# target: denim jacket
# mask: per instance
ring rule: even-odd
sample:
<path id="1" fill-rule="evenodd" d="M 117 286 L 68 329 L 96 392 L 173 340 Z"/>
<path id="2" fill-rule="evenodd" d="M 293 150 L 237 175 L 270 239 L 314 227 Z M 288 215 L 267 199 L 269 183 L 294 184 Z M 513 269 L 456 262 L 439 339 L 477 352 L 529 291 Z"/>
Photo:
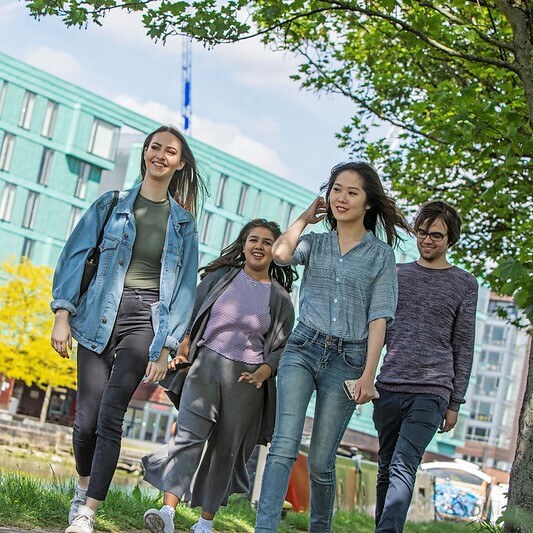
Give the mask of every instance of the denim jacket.
<path id="1" fill-rule="evenodd" d="M 86 293 L 80 299 L 79 290 L 85 262 L 98 237 L 99 232 L 113 199 L 113 192 L 107 192 L 91 205 L 71 234 L 61 254 L 54 274 L 52 312 L 65 308 L 70 314 L 70 323 L 73 337 L 85 347 L 98 353 L 102 353 L 111 336 L 122 295 L 125 277 L 131 258 L 136 232 L 133 208 L 140 186 L 120 193 L 118 202 L 106 225 L 100 248 L 101 253 L 97 272 Z M 155 335 L 149 349 L 149 360 L 158 360 L 163 346 L 174 352 L 183 337 L 190 320 L 195 299 L 198 259 L 197 231 L 193 217 L 169 197 L 170 212 L 162 258 L 159 294 L 159 301 L 152 305 L 152 322 Z"/>

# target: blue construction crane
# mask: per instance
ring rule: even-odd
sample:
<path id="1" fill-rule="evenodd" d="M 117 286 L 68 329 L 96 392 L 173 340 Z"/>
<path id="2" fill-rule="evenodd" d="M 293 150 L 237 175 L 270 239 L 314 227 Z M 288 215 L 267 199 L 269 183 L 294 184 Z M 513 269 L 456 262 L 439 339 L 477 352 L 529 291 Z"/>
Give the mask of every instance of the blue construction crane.
<path id="1" fill-rule="evenodd" d="M 192 60 L 192 39 L 188 37 L 183 37 L 182 54 L 182 110 L 183 130 L 185 134 L 190 135 L 191 131 L 192 103 L 191 105 L 191 82 Z"/>

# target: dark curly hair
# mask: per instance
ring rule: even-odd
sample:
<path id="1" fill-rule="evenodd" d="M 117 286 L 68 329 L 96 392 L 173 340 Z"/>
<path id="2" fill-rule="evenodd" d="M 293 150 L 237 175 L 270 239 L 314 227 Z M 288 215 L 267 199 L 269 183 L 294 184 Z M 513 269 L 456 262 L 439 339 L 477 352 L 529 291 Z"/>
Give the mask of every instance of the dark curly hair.
<path id="1" fill-rule="evenodd" d="M 326 222 L 332 230 L 337 228 L 337 222 L 329 204 L 329 196 L 337 178 L 341 172 L 348 171 L 356 172 L 360 176 L 362 183 L 362 187 L 366 194 L 368 203 L 371 207 L 366 211 L 363 222 L 365 229 L 370 230 L 375 236 L 379 225 L 385 234 L 387 243 L 392 246 L 396 246 L 402 239 L 396 228 L 402 228 L 408 235 L 412 234 L 412 229 L 397 206 L 395 201 L 385 193 L 377 171 L 370 164 L 363 162 L 348 162 L 336 165 L 332 170 L 328 181 L 321 188 L 321 192 L 325 194 L 326 201 L 328 205 L 326 217 Z"/>
<path id="2" fill-rule="evenodd" d="M 204 267 L 199 268 L 201 280 L 210 273 L 224 267 L 232 267 L 241 268 L 245 265 L 244 246 L 249 234 L 253 228 L 261 227 L 270 230 L 273 235 L 275 240 L 282 234 L 279 225 L 275 222 L 260 218 L 256 218 L 247 223 L 241 230 L 235 241 L 222 250 L 221 255 Z M 269 268 L 269 275 L 279 283 L 290 293 L 292 289 L 292 283 L 298 279 L 298 275 L 294 267 L 289 265 L 285 266 L 281 266 L 277 265 L 272 261 Z"/>

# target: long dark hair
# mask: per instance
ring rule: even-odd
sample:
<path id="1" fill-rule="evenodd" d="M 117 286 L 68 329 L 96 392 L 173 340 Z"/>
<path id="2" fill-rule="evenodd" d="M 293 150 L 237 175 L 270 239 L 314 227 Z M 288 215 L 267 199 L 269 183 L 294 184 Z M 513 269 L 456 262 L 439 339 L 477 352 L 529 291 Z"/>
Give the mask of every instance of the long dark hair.
<path id="1" fill-rule="evenodd" d="M 146 165 L 144 159 L 144 153 L 151 142 L 154 135 L 163 132 L 168 132 L 175 136 L 180 143 L 181 151 L 181 161 L 185 163 L 183 168 L 175 171 L 168 186 L 168 190 L 173 199 L 181 206 L 192 214 L 195 218 L 200 211 L 200 207 L 206 194 L 207 190 L 204 180 L 199 174 L 194 156 L 183 134 L 177 130 L 173 125 L 168 126 L 161 126 L 147 136 L 143 144 L 143 149 L 141 155 L 141 175 L 143 180 L 146 172 Z"/>
<path id="2" fill-rule="evenodd" d="M 397 228 L 401 228 L 408 234 L 412 234 L 412 229 L 401 212 L 396 205 L 396 201 L 387 195 L 384 190 L 377 171 L 369 164 L 364 162 L 348 162 L 339 164 L 332 168 L 329 180 L 321 188 L 321 192 L 325 194 L 328 205 L 326 217 L 326 222 L 332 230 L 337 228 L 337 222 L 329 204 L 329 197 L 333 186 L 339 174 L 344 171 L 354 171 L 361 177 L 363 190 L 365 191 L 370 208 L 366 210 L 363 222 L 365 229 L 372 231 L 375 235 L 379 225 L 386 235 L 386 241 L 391 246 L 395 246 L 404 239 L 399 235 Z"/>
<path id="3" fill-rule="evenodd" d="M 241 230 L 235 241 L 222 250 L 221 255 L 206 266 L 199 269 L 201 280 L 210 273 L 224 267 L 232 267 L 241 268 L 245 265 L 244 246 L 249 234 L 253 228 L 261 227 L 269 230 L 273 235 L 275 240 L 282 234 L 279 225 L 275 222 L 265 220 L 267 219 L 256 218 L 247 223 Z M 298 279 L 298 275 L 294 267 L 289 265 L 285 266 L 278 266 L 272 261 L 269 268 L 269 276 L 273 278 L 289 292 L 291 292 L 293 282 Z"/>

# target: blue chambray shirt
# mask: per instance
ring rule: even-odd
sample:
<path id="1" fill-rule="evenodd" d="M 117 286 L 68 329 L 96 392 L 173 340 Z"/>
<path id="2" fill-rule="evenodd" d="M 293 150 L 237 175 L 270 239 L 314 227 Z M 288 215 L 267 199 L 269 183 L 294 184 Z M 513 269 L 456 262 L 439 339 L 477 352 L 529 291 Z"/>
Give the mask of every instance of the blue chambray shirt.
<path id="1" fill-rule="evenodd" d="M 139 186 L 120 193 L 118 202 L 106 225 L 100 249 L 101 253 L 97 272 L 86 293 L 80 299 L 79 290 L 85 261 L 97 240 L 99 231 L 112 202 L 113 192 L 105 193 L 91 205 L 69 237 L 61 254 L 54 274 L 52 310 L 65 309 L 70 312 L 70 323 L 73 337 L 84 346 L 98 353 L 102 353 L 110 338 L 115 322 L 123 290 L 125 277 L 131 258 L 136 232 L 133 205 L 140 190 Z M 197 233 L 194 218 L 169 196 L 170 211 L 161 263 L 159 301 L 152 305 L 152 323 L 155 335 L 149 349 L 149 360 L 158 360 L 163 346 L 175 351 L 183 337 L 191 317 L 195 298 L 198 261 L 198 250 Z"/>
<path id="2" fill-rule="evenodd" d="M 333 230 L 326 233 L 309 233 L 300 238 L 291 262 L 294 265 L 305 265 L 299 296 L 299 321 L 306 325 L 323 333 L 351 341 L 367 340 L 368 335 L 368 323 L 379 318 L 386 318 L 389 326 L 393 321 L 398 297 L 396 263 L 392 248 L 368 231 L 362 241 L 343 256 L 340 251 L 337 232 Z"/>

